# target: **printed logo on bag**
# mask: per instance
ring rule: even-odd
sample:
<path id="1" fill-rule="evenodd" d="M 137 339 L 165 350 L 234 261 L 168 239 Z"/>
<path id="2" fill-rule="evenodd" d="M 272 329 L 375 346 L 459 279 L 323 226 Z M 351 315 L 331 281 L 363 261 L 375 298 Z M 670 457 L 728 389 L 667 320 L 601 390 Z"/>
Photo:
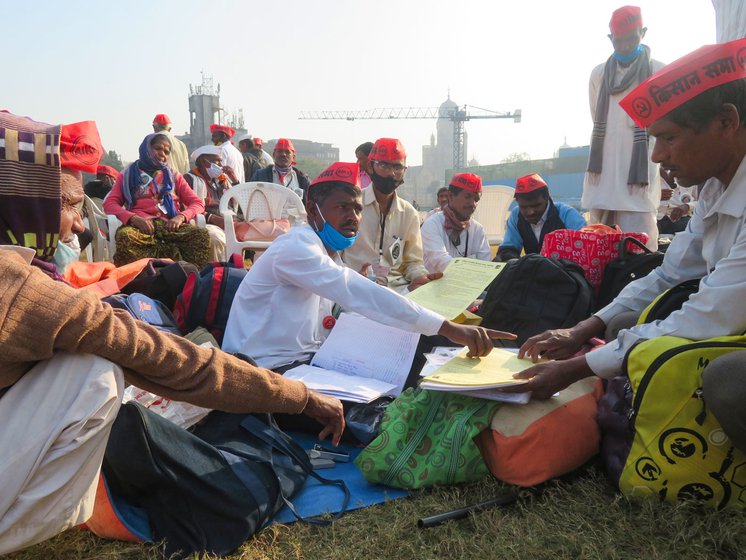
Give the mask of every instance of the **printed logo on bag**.
<path id="1" fill-rule="evenodd" d="M 694 482 L 696 483 L 691 483 L 684 486 L 680 489 L 677 495 L 678 498 L 684 500 L 694 500 L 704 502 L 711 500 L 714 496 L 714 490 L 709 486 L 700 482 Z"/>
<path id="2" fill-rule="evenodd" d="M 635 471 L 643 480 L 650 481 L 657 481 L 661 474 L 661 470 L 652 458 L 648 457 L 642 457 L 635 463 Z"/>
<path id="3" fill-rule="evenodd" d="M 682 459 L 686 459 L 697 455 L 704 458 L 708 449 L 707 441 L 699 434 L 692 430 L 684 428 L 673 428 L 662 433 L 659 439 L 659 450 L 666 460 L 671 464 L 676 464 L 675 458 Z"/>

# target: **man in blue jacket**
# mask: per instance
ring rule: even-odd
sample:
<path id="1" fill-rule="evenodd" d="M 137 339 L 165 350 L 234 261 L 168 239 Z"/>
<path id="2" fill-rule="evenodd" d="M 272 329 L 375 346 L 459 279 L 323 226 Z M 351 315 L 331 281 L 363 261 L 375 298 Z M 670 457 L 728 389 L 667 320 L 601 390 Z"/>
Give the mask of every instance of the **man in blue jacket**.
<path id="1" fill-rule="evenodd" d="M 305 200 L 305 193 L 309 185 L 309 180 L 307 175 L 294 166 L 296 154 L 296 151 L 290 139 L 280 138 L 275 145 L 273 153 L 274 164 L 268 166 L 255 172 L 249 181 L 256 182 L 264 182 L 273 183 L 285 186 L 291 189 L 303 200 Z"/>
<path id="2" fill-rule="evenodd" d="M 505 261 L 520 257 L 522 248 L 526 254 L 539 253 L 546 234 L 559 229 L 569 229 L 578 230 L 586 225 L 586 221 L 576 209 L 562 203 L 554 203 L 550 196 L 546 182 L 537 174 L 532 174 L 517 179 L 515 194 L 516 206 L 511 212 L 508 219 L 505 237 L 497 252 L 496 261 Z"/>

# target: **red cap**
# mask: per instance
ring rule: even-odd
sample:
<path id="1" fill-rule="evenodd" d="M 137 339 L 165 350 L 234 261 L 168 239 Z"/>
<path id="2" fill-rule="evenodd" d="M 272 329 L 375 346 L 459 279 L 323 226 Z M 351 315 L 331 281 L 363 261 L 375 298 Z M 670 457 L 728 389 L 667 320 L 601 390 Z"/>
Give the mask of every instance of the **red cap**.
<path id="1" fill-rule="evenodd" d="M 105 165 L 99 165 L 96 170 L 96 175 L 106 175 L 111 177 L 117 179 L 120 174 L 117 170 L 109 166 Z"/>
<path id="2" fill-rule="evenodd" d="M 96 174 L 97 166 L 103 154 L 103 149 L 95 121 L 85 121 L 61 126 L 60 141 L 61 167 Z"/>
<path id="3" fill-rule="evenodd" d="M 283 138 L 279 138 L 274 146 L 274 150 L 282 149 L 292 151 L 290 152 L 297 153 L 290 139 Z"/>
<path id="4" fill-rule="evenodd" d="M 640 127 L 644 128 L 696 96 L 719 85 L 746 78 L 746 37 L 726 43 L 704 46 L 666 66 L 651 76 L 621 100 L 620 105 Z"/>
<path id="5" fill-rule="evenodd" d="M 547 186 L 546 183 L 540 175 L 536 174 L 532 174 L 517 179 L 516 185 L 515 194 L 526 194 Z"/>
<path id="6" fill-rule="evenodd" d="M 623 6 L 613 12 L 609 25 L 612 36 L 618 37 L 626 34 L 636 29 L 641 29 L 643 26 L 641 10 L 638 6 Z"/>
<path id="7" fill-rule="evenodd" d="M 479 175 L 468 173 L 456 173 L 453 177 L 449 185 L 455 187 L 477 193 L 482 193 L 482 181 Z"/>
<path id="8" fill-rule="evenodd" d="M 218 132 L 222 132 L 226 134 L 231 139 L 235 133 L 235 130 L 228 126 L 224 125 L 216 124 L 212 124 L 210 127 L 210 132 L 213 133 Z"/>
<path id="9" fill-rule="evenodd" d="M 403 159 L 407 157 L 404 147 L 398 139 L 388 138 L 379 138 L 375 143 L 368 157 L 369 161 L 381 161 L 388 162 Z"/>
<path id="10" fill-rule="evenodd" d="M 360 169 L 359 164 L 355 163 L 340 162 L 336 162 L 323 171 L 319 176 L 310 183 L 311 187 L 317 184 L 325 182 L 339 181 L 347 183 L 361 190 L 360 177 Z"/>
<path id="11" fill-rule="evenodd" d="M 171 124 L 172 122 L 168 116 L 169 115 L 163 114 L 157 114 L 154 118 L 152 124 L 157 124 L 162 125 Z"/>
<path id="12" fill-rule="evenodd" d="M 263 145 L 263 141 L 262 139 L 258 137 L 254 137 L 253 140 L 253 142 L 255 146 L 259 146 Z"/>

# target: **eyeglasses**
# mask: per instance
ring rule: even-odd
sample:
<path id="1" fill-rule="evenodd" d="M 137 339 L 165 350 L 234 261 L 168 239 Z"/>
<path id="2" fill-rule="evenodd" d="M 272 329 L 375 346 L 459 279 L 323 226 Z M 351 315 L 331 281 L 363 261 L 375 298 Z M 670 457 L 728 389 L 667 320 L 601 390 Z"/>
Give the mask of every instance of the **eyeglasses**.
<path id="1" fill-rule="evenodd" d="M 401 164 L 392 164 L 387 162 L 375 161 L 373 163 L 379 166 L 382 170 L 387 171 L 391 171 L 396 174 L 401 174 L 408 168 Z"/>

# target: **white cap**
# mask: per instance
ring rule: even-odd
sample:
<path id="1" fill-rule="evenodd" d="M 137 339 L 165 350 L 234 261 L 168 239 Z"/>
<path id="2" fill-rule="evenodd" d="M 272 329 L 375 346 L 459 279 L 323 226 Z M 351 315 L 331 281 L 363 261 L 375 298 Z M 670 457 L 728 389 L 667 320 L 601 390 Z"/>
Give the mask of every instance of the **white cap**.
<path id="1" fill-rule="evenodd" d="M 222 150 L 219 146 L 211 145 L 206 145 L 201 147 L 194 150 L 190 156 L 192 161 L 196 162 L 197 158 L 201 156 L 206 154 L 215 155 L 222 155 Z"/>
<path id="2" fill-rule="evenodd" d="M 235 145 L 239 144 L 241 141 L 246 140 L 253 139 L 252 135 L 248 133 L 243 133 L 239 135 L 238 135 L 232 139 Z"/>

